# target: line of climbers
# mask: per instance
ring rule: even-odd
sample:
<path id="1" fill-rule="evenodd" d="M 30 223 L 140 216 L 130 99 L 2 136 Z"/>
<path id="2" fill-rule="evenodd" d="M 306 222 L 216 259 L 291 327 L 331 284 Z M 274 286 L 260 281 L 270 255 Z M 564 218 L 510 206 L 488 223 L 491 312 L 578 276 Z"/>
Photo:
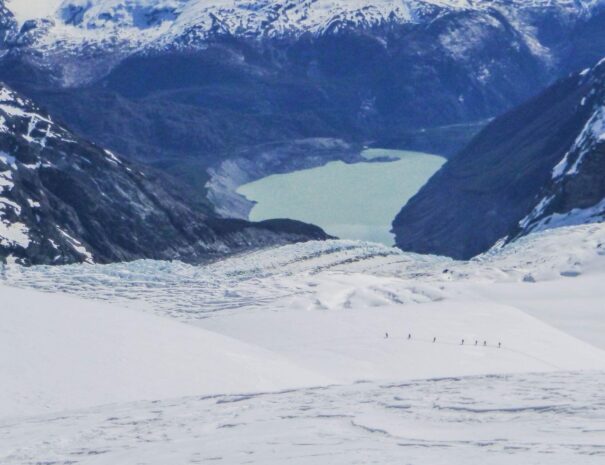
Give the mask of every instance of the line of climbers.
<path id="1" fill-rule="evenodd" d="M 479 344 L 479 340 L 475 340 L 473 345 L 478 346 Z M 409 333 L 407 338 L 409 340 L 413 339 L 411 333 Z M 385 334 L 385 339 L 389 339 L 389 334 L 387 331 Z M 486 347 L 488 345 L 486 340 L 483 341 L 483 346 Z M 465 339 L 461 339 L 461 345 L 465 345 Z M 432 341 L 434 343 L 438 342 L 437 341 L 437 337 L 434 337 Z M 501 342 L 498 342 L 498 348 L 501 348 L 502 346 Z"/>

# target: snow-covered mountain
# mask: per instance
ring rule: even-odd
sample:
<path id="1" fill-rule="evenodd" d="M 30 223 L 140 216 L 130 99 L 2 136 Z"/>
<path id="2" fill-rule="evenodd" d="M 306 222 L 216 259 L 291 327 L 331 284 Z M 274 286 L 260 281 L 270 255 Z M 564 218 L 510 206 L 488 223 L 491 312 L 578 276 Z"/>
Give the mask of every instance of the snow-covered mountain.
<path id="1" fill-rule="evenodd" d="M 149 162 L 175 175 L 223 214 L 232 208 L 226 195 L 216 195 L 215 185 L 236 185 L 242 158 L 247 165 L 267 167 L 262 176 L 292 167 L 308 167 L 295 147 L 326 139 L 348 149 L 315 157 L 318 164 L 334 158 L 355 160 L 355 149 L 364 145 L 414 149 L 450 155 L 462 147 L 482 124 L 548 87 L 555 79 L 605 56 L 605 1 L 438 0 L 330 1 L 297 1 L 98 0 L 50 2 L 41 10 L 24 0 L 3 3 L 0 77 L 21 93 L 34 98 L 77 133 L 129 159 Z M 465 230 L 453 248 L 464 248 L 468 240 L 469 250 L 441 250 L 430 245 L 413 250 L 468 256 L 486 250 L 533 210 L 538 189 L 547 183 L 552 159 L 532 172 L 541 176 L 508 193 L 511 197 L 485 229 Z M 512 165 L 499 165 L 486 182 L 496 189 L 498 181 L 515 175 Z M 455 213 L 424 205 L 416 228 L 436 210 L 446 220 Z M 428 234 L 419 233 L 419 241 L 433 241 L 433 235 L 448 236 L 449 228 L 435 228 Z M 469 152 L 466 166 L 473 166 L 485 178 L 484 165 Z M 559 162 L 570 145 L 560 144 L 548 152 Z M 498 143 L 498 135 L 488 131 L 488 136 Z"/>
<path id="2" fill-rule="evenodd" d="M 441 13 L 456 11 L 482 11 L 497 9 L 511 16 L 523 17 L 524 12 L 539 9 L 549 9 L 568 16 L 589 15 L 592 10 L 602 4 L 602 0 L 495 0 L 299 0 L 109 0 L 47 0 L 41 9 L 29 0 L 7 0 L 9 9 L 13 11 L 22 25 L 29 20 L 46 19 L 52 22 L 48 32 L 65 38 L 72 34 L 72 40 L 99 39 L 98 31 L 115 32 L 119 38 L 140 44 L 157 41 L 161 44 L 169 44 L 175 41 L 203 39 L 216 32 L 245 36 L 299 36 L 306 33 L 321 34 L 351 28 L 369 28 L 390 23 L 419 23 L 433 19 Z"/>
<path id="3" fill-rule="evenodd" d="M 10 256 L 25 263 L 61 264 L 75 262 L 102 262 L 149 257 L 194 261 L 241 250 L 297 240 L 326 238 L 319 229 L 294 222 L 282 221 L 259 224 L 218 219 L 209 208 L 186 200 L 187 196 L 153 172 L 121 159 L 112 153 L 78 137 L 54 121 L 52 117 L 33 103 L 4 86 L 0 86 L 0 260 Z"/>
<path id="4" fill-rule="evenodd" d="M 29 0 L 6 0 L 6 5 L 13 12 L 20 27 L 17 41 L 45 54 L 69 55 L 87 53 L 118 53 L 122 55 L 146 50 L 203 49 L 207 41 L 216 36 L 233 36 L 243 38 L 284 38 L 295 39 L 307 34 L 318 36 L 348 31 L 367 31 L 405 24 L 427 24 L 445 15 L 464 13 L 482 15 L 482 20 L 462 36 L 456 30 L 444 31 L 440 39 L 445 47 L 454 55 L 469 58 L 469 53 L 486 35 L 482 29 L 503 27 L 502 19 L 516 30 L 522 43 L 545 61 L 554 59 L 540 28 L 540 17 L 557 17 L 557 20 L 573 23 L 590 17 L 605 4 L 602 0 L 477 0 L 287 0 L 283 1 L 263 0 L 49 0 L 41 7 Z"/>
<path id="5" fill-rule="evenodd" d="M 601 0 L 550 1 L 492 0 L 471 1 L 437 0 L 379 0 L 375 1 L 311 0 L 268 1 L 100 0 L 45 2 L 43 8 L 28 0 L 5 0 L 2 24 L 0 79 L 39 102 L 78 133 L 130 159 L 150 161 L 194 187 L 207 184 L 226 160 L 237 159 L 242 152 L 263 154 L 266 144 L 291 145 L 295 141 L 332 137 L 357 146 L 370 143 L 378 147 L 403 148 L 452 155 L 487 121 L 544 89 L 557 78 L 593 63 L 605 54 L 605 3 Z M 225 211 L 226 205 L 216 205 L 218 211 Z"/>

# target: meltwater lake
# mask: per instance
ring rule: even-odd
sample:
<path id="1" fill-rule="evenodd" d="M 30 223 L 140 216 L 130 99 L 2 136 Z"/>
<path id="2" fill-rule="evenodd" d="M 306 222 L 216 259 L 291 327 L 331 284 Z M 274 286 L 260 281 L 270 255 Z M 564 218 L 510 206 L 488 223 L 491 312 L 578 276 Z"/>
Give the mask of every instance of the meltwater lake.
<path id="1" fill-rule="evenodd" d="M 351 164 L 335 161 L 320 167 L 283 174 L 274 175 L 240 186 L 237 192 L 256 203 L 250 214 L 250 220 L 259 221 L 274 218 L 290 218 L 318 225 L 328 233 L 343 239 L 353 239 L 370 241 L 393 245 L 395 239 L 390 232 L 392 220 L 407 202 L 446 161 L 442 156 L 418 152 L 380 149 L 368 149 L 362 154 L 368 161 Z"/>

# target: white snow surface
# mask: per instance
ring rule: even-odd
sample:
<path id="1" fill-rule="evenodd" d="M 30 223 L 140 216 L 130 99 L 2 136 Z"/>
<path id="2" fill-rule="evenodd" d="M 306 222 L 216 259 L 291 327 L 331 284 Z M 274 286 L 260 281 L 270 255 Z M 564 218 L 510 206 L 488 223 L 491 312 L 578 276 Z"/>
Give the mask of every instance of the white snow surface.
<path id="1" fill-rule="evenodd" d="M 601 371 L 444 379 L 388 384 L 364 383 L 326 388 L 240 396 L 197 397 L 135 403 L 81 410 L 67 415 L 38 417 L 29 421 L 0 421 L 0 455 L 5 465 L 19 465 L 35 463 L 72 463 L 96 465 L 119 465 L 142 464 L 153 465 L 211 463 L 279 465 L 289 464 L 338 465 L 364 464 L 499 465 L 521 464 L 526 465 L 601 465 L 603 460 L 603 417 L 605 413 L 602 389 L 605 377 Z"/>
<path id="2" fill-rule="evenodd" d="M 546 229 L 557 228 L 565 226 L 569 226 L 592 223 L 596 223 L 605 221 L 605 199 L 603 199 L 596 204 L 587 208 L 575 208 L 565 213 L 554 213 L 545 217 L 534 223 L 531 227 L 531 231 L 534 232 L 542 231 Z"/>
<path id="3" fill-rule="evenodd" d="M 64 0 L 5 0 L 5 5 L 14 15 L 19 24 L 23 24 L 26 20 L 31 20 L 50 17 L 54 16 L 58 8 Z"/>
<path id="4" fill-rule="evenodd" d="M 8 247 L 19 246 L 23 248 L 27 248 L 31 242 L 29 228 L 24 224 L 18 221 L 10 222 L 3 218 L 3 210 L 6 206 L 5 200 L 0 197 L 0 245 Z"/>
<path id="5" fill-rule="evenodd" d="M 329 378 L 315 375 L 291 364 L 278 355 L 209 331 L 141 312 L 67 296 L 46 294 L 0 286 L 2 301 L 0 309 L 1 330 L 0 373 L 0 417 L 29 415 L 118 402 L 220 393 L 255 392 L 330 383 Z"/>
<path id="6" fill-rule="evenodd" d="M 601 387 L 605 380 L 605 224 L 553 229 L 532 235 L 467 262 L 405 253 L 377 244 L 344 241 L 298 244 L 256 252 L 202 266 L 144 260 L 125 264 L 25 268 L 11 263 L 0 270 L 0 463 L 177 464 L 212 462 L 273 464 L 429 463 L 505 464 L 516 463 L 595 464 L 603 462 L 605 405 Z"/>

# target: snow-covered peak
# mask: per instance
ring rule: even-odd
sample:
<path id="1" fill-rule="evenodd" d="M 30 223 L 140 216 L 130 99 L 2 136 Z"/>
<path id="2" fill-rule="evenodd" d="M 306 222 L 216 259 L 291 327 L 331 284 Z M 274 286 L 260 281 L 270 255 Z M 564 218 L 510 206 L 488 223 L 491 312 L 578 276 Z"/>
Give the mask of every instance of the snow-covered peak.
<path id="1" fill-rule="evenodd" d="M 353 25 L 370 25 L 388 21 L 408 22 L 416 20 L 422 15 L 439 10 L 482 9 L 495 6 L 538 7 L 558 7 L 579 10 L 588 9 L 603 1 L 599 0 L 542 0 L 524 1 L 415 0 L 218 0 L 63 0 L 56 12 L 63 22 L 86 28 L 96 28 L 116 25 L 142 29 L 159 26 L 166 21 L 177 29 L 197 27 L 207 30 L 218 23 L 232 33 L 244 33 L 283 34 L 304 31 L 316 32 L 328 29 L 336 23 L 345 23 Z"/>
<path id="2" fill-rule="evenodd" d="M 156 47 L 180 41 L 189 44 L 203 39 L 213 32 L 220 32 L 242 36 L 294 36 L 306 33 L 324 33 L 352 27 L 369 27 L 386 23 L 418 22 L 446 11 L 469 9 L 478 10 L 497 8 L 517 14 L 522 9 L 553 8 L 572 14 L 582 14 L 605 2 L 603 0 L 358 0 L 106 0 L 8 0 L 7 5 L 21 24 L 28 19 L 47 19 L 54 23 L 42 44 L 47 46 L 55 42 L 101 41 L 128 42 L 137 46 L 153 43 Z"/>
<path id="3" fill-rule="evenodd" d="M 548 66 L 555 60 L 546 44 L 541 43 L 538 25 L 543 23 L 542 18 L 557 18 L 558 22 L 571 25 L 594 14 L 595 9 L 605 5 L 605 0 L 60 0 L 11 0 L 7 5 L 17 19 L 19 33 L 13 32 L 10 43 L 19 45 L 20 52 L 34 56 L 36 61 L 49 68 L 59 69 L 64 85 L 80 85 L 106 73 L 126 57 L 141 52 L 199 50 L 207 47 L 209 40 L 222 36 L 233 36 L 250 40 L 273 38 L 293 39 L 336 34 L 346 31 L 362 31 L 376 37 L 381 43 L 388 44 L 388 33 L 392 28 L 413 24 L 428 24 L 439 18 L 445 18 L 454 12 L 450 26 L 441 28 L 439 40 L 443 48 L 450 51 L 453 58 L 467 60 L 471 49 L 486 41 L 486 32 L 512 28 L 521 48 L 526 48 Z M 85 68 L 83 59 L 94 63 Z"/>
<path id="4" fill-rule="evenodd" d="M 277 20 L 284 25 L 288 23 L 307 25 L 321 23 L 336 15 L 342 15 L 354 20 L 365 16 L 384 19 L 393 16 L 402 19 L 410 19 L 413 11 L 424 5 L 455 8 L 471 7 L 473 3 L 467 0 L 288 0 L 282 1 L 271 0 L 98 0 L 7 0 L 7 5 L 21 23 L 30 19 L 57 17 L 65 22 L 86 27 L 101 27 L 110 23 L 143 28 L 158 24 L 166 20 L 175 20 L 180 17 L 182 21 L 201 20 L 205 23 L 209 15 L 216 15 L 224 20 L 231 16 L 234 21 L 243 21 L 251 23 L 266 20 Z"/>

